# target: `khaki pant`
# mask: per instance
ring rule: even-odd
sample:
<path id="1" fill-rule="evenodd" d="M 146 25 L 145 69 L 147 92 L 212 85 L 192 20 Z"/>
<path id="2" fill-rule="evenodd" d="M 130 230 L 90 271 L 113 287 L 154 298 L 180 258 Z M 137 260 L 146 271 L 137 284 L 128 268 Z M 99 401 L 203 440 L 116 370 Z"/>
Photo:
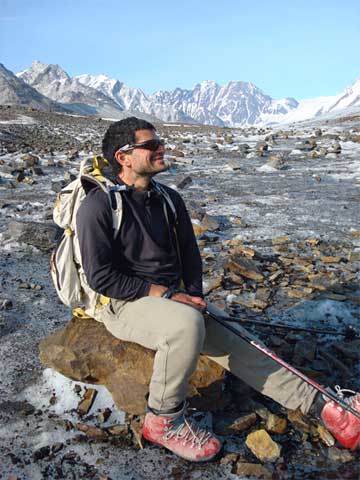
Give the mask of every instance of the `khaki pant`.
<path id="1" fill-rule="evenodd" d="M 188 381 L 196 367 L 199 354 L 203 353 L 259 392 L 273 399 L 285 407 L 291 409 L 300 408 L 303 413 L 307 413 L 317 392 L 315 389 L 231 332 L 211 318 L 204 319 L 201 313 L 189 306 L 170 300 L 157 297 L 144 297 L 131 303 L 115 300 L 100 309 L 95 316 L 97 320 L 103 322 L 108 331 L 119 339 L 136 343 L 156 351 L 152 376 L 149 388 L 149 406 L 154 409 L 164 411 L 177 407 L 186 397 Z"/>

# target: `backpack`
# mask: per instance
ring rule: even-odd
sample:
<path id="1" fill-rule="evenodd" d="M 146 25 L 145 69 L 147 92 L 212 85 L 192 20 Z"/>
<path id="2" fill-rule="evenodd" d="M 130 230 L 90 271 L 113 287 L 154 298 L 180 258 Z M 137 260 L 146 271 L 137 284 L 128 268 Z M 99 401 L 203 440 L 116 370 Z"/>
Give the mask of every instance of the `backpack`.
<path id="1" fill-rule="evenodd" d="M 75 309 L 74 314 L 81 317 L 94 316 L 96 308 L 109 302 L 110 299 L 91 289 L 88 283 L 82 266 L 80 248 L 76 228 L 76 214 L 87 193 L 93 188 L 100 187 L 107 195 L 112 213 L 113 225 L 113 233 L 114 239 L 119 232 L 122 218 L 122 200 L 121 193 L 129 188 L 125 185 L 118 185 L 106 169 L 107 161 L 100 156 L 85 159 L 81 163 L 79 176 L 59 192 L 54 206 L 53 217 L 56 224 L 64 230 L 50 259 L 50 269 L 53 282 L 60 300 L 66 305 Z M 154 189 L 164 197 L 164 210 L 166 219 L 170 226 L 170 223 L 166 205 L 170 207 L 174 221 L 174 229 L 176 237 L 177 212 L 169 195 L 161 185 L 153 180 L 151 182 Z"/>

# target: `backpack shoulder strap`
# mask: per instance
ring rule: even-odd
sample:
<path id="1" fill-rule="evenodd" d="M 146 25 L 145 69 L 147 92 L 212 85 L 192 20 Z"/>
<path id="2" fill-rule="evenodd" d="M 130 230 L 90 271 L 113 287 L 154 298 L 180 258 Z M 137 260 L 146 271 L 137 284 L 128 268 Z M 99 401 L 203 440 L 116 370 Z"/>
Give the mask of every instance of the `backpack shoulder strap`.
<path id="1" fill-rule="evenodd" d="M 178 217 L 177 213 L 176 208 L 170 196 L 164 187 L 159 183 L 154 180 L 151 180 L 152 185 L 154 189 L 164 197 L 171 210 L 175 220 L 175 225 L 177 225 L 178 221 Z"/>
<path id="2" fill-rule="evenodd" d="M 91 172 L 90 174 L 83 174 L 81 177 L 81 182 L 86 194 L 94 188 L 99 187 L 107 196 L 112 213 L 113 225 L 114 238 L 116 237 L 120 229 L 122 218 L 122 201 L 121 192 L 126 190 L 128 187 L 125 185 L 118 185 L 114 184 L 112 180 L 102 176 L 93 176 Z"/>

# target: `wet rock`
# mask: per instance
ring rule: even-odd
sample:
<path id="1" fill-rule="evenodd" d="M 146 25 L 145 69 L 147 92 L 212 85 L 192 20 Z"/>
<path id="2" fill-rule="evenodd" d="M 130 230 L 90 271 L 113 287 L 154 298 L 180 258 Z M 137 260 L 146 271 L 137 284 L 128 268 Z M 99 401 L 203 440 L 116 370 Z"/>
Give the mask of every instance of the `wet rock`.
<path id="1" fill-rule="evenodd" d="M 146 404 L 145 398 L 152 373 L 154 352 L 132 343 L 122 341 L 112 336 L 105 328 L 103 324 L 91 319 L 80 319 L 74 318 L 64 327 L 40 343 L 40 358 L 42 363 L 58 371 L 73 380 L 88 383 L 105 385 L 112 395 L 117 407 L 122 410 L 136 414 L 144 412 Z M 223 380 L 226 372 L 217 364 L 204 356 L 200 356 L 196 372 L 191 377 L 188 393 L 191 404 L 197 408 L 207 409 L 218 408 L 223 401 Z"/>
<path id="2" fill-rule="evenodd" d="M 55 224 L 26 221 L 11 221 L 8 225 L 8 232 L 13 240 L 31 245 L 43 251 L 47 252 L 53 249 L 55 245 L 58 228 Z"/>
<path id="3" fill-rule="evenodd" d="M 274 433 L 282 434 L 286 432 L 287 427 L 287 423 L 286 419 L 277 416 L 277 415 L 270 413 L 267 418 L 265 427 L 267 431 Z"/>
<path id="4" fill-rule="evenodd" d="M 232 470 L 232 473 L 236 474 L 241 478 L 257 478 L 267 480 L 273 479 L 272 472 L 260 464 L 249 463 L 241 462 L 237 462 L 235 466 Z"/>
<path id="5" fill-rule="evenodd" d="M 246 439 L 246 445 L 251 451 L 260 461 L 265 462 L 273 462 L 277 460 L 280 456 L 281 452 L 281 448 L 277 443 L 273 441 L 269 434 L 264 429 L 258 430 L 249 434 Z"/>
<path id="6" fill-rule="evenodd" d="M 26 164 L 27 167 L 32 167 L 39 164 L 39 158 L 38 156 L 28 153 L 23 155 L 22 154 L 21 158 Z"/>

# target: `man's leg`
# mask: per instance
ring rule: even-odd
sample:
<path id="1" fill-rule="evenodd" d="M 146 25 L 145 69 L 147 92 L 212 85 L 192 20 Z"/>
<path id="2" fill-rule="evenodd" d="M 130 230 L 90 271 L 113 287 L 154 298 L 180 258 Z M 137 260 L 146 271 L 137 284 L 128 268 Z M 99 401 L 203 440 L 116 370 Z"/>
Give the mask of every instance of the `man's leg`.
<path id="1" fill-rule="evenodd" d="M 311 406 L 318 391 L 261 352 L 247 343 L 242 339 L 211 318 L 206 317 L 206 335 L 204 344 L 203 353 L 222 366 L 256 390 L 273 399 L 288 409 L 295 409 L 300 408 L 303 413 L 307 413 Z"/>
<path id="2" fill-rule="evenodd" d="M 145 417 L 142 432 L 144 437 L 151 442 L 164 446 L 179 456 L 188 460 L 200 462 L 214 458 L 221 449 L 221 443 L 214 435 L 200 428 L 185 416 L 185 401 L 189 378 L 195 369 L 205 336 L 204 318 L 196 309 L 180 303 L 156 297 L 146 297 L 132 302 L 113 301 L 99 312 L 97 319 L 104 322 L 106 328 L 115 336 L 126 341 L 134 342 L 156 351 L 154 360 L 153 373 L 149 387 L 148 412 Z"/>
<path id="3" fill-rule="evenodd" d="M 112 300 L 110 304 L 103 307 L 96 316 L 98 320 L 102 321 L 109 332 L 119 339 L 136 343 L 156 351 L 152 376 L 149 388 L 149 407 L 157 411 L 168 411 L 178 407 L 185 400 L 189 378 L 196 368 L 197 362 L 203 343 L 205 335 L 204 319 L 200 312 L 189 306 L 176 302 L 156 297 L 145 297 L 132 302 L 125 302 Z"/>

